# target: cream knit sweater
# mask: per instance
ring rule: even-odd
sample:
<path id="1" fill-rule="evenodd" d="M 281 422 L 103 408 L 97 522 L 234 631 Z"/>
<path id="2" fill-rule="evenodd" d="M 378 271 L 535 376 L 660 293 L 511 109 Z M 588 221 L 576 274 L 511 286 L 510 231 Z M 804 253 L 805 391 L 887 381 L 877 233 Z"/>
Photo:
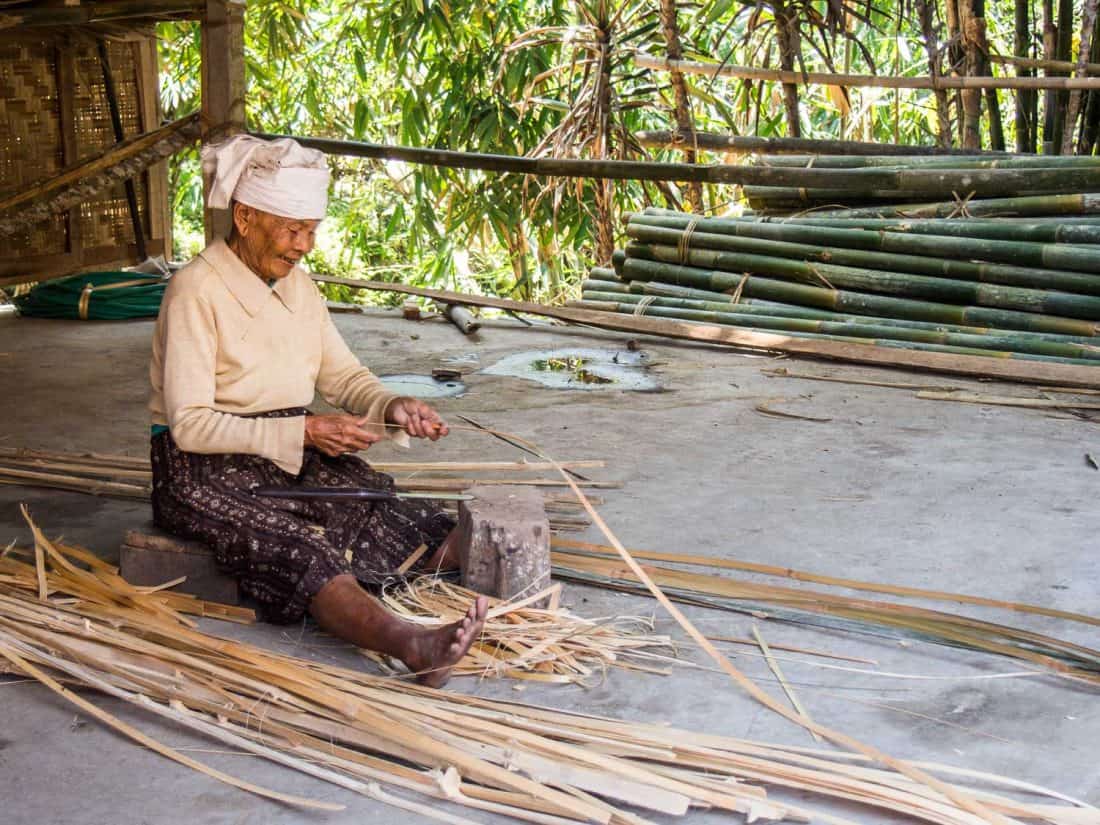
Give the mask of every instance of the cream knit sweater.
<path id="1" fill-rule="evenodd" d="M 382 426 L 387 405 L 395 398 L 349 349 L 330 319 L 323 299 L 306 272 L 298 266 L 272 288 L 245 266 L 223 241 L 216 241 L 170 279 L 156 325 L 150 371 L 152 394 L 149 406 L 154 424 L 167 425 L 175 442 L 184 451 L 202 453 L 245 453 L 266 457 L 288 472 L 296 474 L 302 465 L 305 416 L 282 418 L 246 418 L 250 414 L 312 404 L 316 391 L 332 405 L 369 418 L 373 425 Z"/>

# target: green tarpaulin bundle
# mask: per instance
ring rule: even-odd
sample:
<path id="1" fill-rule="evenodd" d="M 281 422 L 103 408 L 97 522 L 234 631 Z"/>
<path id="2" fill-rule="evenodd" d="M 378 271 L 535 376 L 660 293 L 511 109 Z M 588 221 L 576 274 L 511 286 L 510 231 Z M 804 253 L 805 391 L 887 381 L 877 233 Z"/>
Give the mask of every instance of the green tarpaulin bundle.
<path id="1" fill-rule="evenodd" d="M 91 320 L 118 320 L 153 316 L 157 316 L 167 282 L 162 276 L 132 272 L 111 271 L 86 273 L 40 284 L 14 301 L 22 315 L 36 317 Z"/>

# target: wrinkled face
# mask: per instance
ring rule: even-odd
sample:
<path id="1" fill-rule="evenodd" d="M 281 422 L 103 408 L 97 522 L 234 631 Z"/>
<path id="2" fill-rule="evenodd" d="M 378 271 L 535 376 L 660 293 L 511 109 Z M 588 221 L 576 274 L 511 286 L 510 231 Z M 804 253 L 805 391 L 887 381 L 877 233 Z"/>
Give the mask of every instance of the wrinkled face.
<path id="1" fill-rule="evenodd" d="M 265 280 L 285 278 L 293 268 L 314 246 L 316 229 L 321 221 L 315 220 L 293 219 L 277 216 L 243 204 L 235 203 L 233 211 L 235 235 L 230 244 L 232 249 L 251 270 Z"/>

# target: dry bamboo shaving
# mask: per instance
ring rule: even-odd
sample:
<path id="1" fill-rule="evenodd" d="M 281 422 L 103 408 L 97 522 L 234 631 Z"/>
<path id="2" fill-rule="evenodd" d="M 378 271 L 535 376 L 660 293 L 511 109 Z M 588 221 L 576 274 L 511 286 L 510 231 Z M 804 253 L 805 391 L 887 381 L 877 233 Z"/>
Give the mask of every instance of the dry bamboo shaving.
<path id="1" fill-rule="evenodd" d="M 590 684 L 601 681 L 609 667 L 664 673 L 668 671 L 654 665 L 671 663 L 672 639 L 652 634 L 652 623 L 640 618 L 620 617 L 602 620 L 584 619 L 555 604 L 562 585 L 556 583 L 546 590 L 515 601 L 492 600 L 482 637 L 452 671 L 454 675 L 524 679 L 544 682 Z M 383 593 L 384 604 L 405 619 L 422 624 L 441 625 L 460 620 L 477 594 L 443 579 L 429 575 Z M 384 657 L 364 650 L 364 654 L 381 663 Z M 544 608 L 531 605 L 548 598 L 551 606 Z"/>
<path id="2" fill-rule="evenodd" d="M 1039 821 L 1055 825 L 1100 823 L 1100 810 L 1026 783 L 941 765 L 904 765 L 909 773 L 936 773 L 938 791 L 848 754 L 790 748 L 643 723 L 631 723 L 452 694 L 275 653 L 193 630 L 161 600 L 164 593 L 142 593 L 118 578 L 107 564 L 51 541 L 35 528 L 39 557 L 16 551 L 0 557 L 0 654 L 13 672 L 33 678 L 110 725 L 118 721 L 67 685 L 95 689 L 204 736 L 386 804 L 446 823 L 470 823 L 452 807 L 406 798 L 409 793 L 529 822 L 557 825 L 580 822 L 641 825 L 647 814 L 682 815 L 698 805 L 738 814 L 748 821 L 804 821 L 854 825 L 848 818 L 770 799 L 764 786 L 792 790 L 811 800 L 839 800 L 875 811 L 892 811 L 940 825 L 976 825 L 984 820 L 949 800 L 954 797 L 972 799 L 1003 822 Z M 314 807 L 329 805 L 279 793 L 215 771 L 134 730 L 125 732 L 155 750 L 221 781 L 295 805 Z M 1006 794 L 1025 792 L 1039 797 L 1025 803 Z M 47 596 L 38 597 L 43 577 Z"/>

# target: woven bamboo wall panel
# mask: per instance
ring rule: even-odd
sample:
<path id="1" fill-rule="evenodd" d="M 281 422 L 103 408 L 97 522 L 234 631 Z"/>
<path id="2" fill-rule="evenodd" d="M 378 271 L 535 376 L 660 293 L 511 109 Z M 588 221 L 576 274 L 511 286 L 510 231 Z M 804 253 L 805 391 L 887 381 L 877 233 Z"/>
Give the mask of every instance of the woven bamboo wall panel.
<path id="1" fill-rule="evenodd" d="M 65 168 L 98 157 L 116 143 L 97 42 L 88 32 L 62 33 L 0 32 L 0 197 L 13 194 L 53 176 Z M 0 275 L 23 274 L 30 261 L 40 261 L 52 271 L 75 270 L 106 261 L 132 262 L 133 229 L 122 185 L 85 201 L 80 208 L 41 222 L 17 237 L 7 238 L 0 252 Z M 157 107 L 141 97 L 156 94 L 155 70 L 144 67 L 140 56 L 143 43 L 131 36 L 124 40 L 107 40 L 107 52 L 124 135 L 128 139 L 156 127 L 151 114 Z M 149 238 L 149 180 L 146 174 L 133 178 L 142 221 Z"/>
<path id="2" fill-rule="evenodd" d="M 0 197 L 8 195 L 36 181 L 55 174 L 64 166 L 60 120 L 60 105 L 57 89 L 56 48 L 48 41 L 31 42 L 0 42 Z M 4 256 L 14 253 L 57 254 L 66 252 L 68 232 L 66 216 L 43 222 L 30 231 L 6 240 Z"/>
<path id="3" fill-rule="evenodd" d="M 96 47 L 92 42 L 79 47 L 74 56 L 76 84 L 72 102 L 75 120 L 78 161 L 83 161 L 102 154 L 103 150 L 116 143 L 113 131 L 102 72 Z M 133 44 L 128 42 L 108 43 L 108 53 L 124 134 L 132 137 L 142 131 L 137 75 L 138 68 Z"/>

